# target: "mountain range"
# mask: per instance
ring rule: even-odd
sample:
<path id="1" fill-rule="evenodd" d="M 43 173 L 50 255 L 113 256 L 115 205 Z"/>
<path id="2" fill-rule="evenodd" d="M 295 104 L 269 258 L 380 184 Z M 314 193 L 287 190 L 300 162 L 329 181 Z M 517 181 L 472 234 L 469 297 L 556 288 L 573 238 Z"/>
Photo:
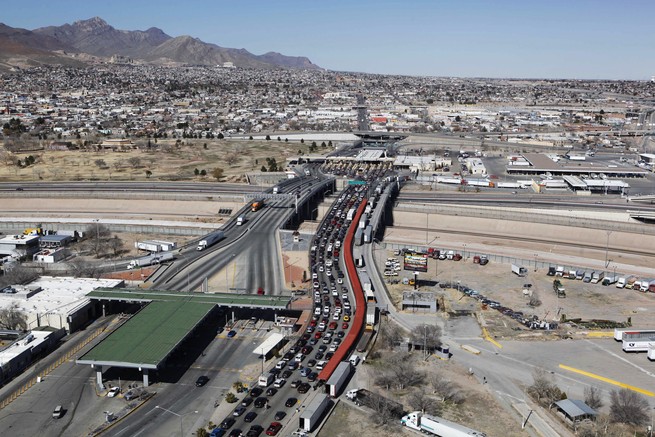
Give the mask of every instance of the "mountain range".
<path id="1" fill-rule="evenodd" d="M 74 66 L 82 66 L 89 62 L 98 60 L 143 63 L 159 65 L 221 65 L 230 61 L 235 67 L 246 68 L 276 68 L 321 69 L 305 57 L 286 56 L 275 52 L 269 52 L 262 55 L 255 55 L 244 49 L 225 48 L 188 36 L 171 37 L 158 28 L 153 27 L 144 31 L 117 30 L 99 17 L 95 17 L 60 26 L 51 26 L 30 30 L 16 28 L 0 23 L 0 70 L 7 70 L 16 67 L 26 67 L 47 64 L 56 64 Z"/>

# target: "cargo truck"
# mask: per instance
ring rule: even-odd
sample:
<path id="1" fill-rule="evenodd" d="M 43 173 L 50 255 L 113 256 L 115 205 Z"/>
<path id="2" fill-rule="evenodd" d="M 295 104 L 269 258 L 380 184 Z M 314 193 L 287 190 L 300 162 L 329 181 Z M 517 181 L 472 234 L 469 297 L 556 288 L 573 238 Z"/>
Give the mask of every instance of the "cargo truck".
<path id="1" fill-rule="evenodd" d="M 372 241 L 372 227 L 371 225 L 367 225 L 363 233 L 364 243 L 371 243 Z"/>
<path id="2" fill-rule="evenodd" d="M 203 239 L 198 243 L 197 251 L 201 251 L 211 246 L 224 238 L 224 231 L 216 231 L 209 234 Z"/>
<path id="3" fill-rule="evenodd" d="M 327 395 L 323 394 L 316 397 L 310 402 L 302 412 L 299 419 L 299 425 L 302 430 L 306 432 L 312 432 L 321 422 L 321 420 L 325 415 L 333 403 Z"/>
<path id="4" fill-rule="evenodd" d="M 436 416 L 424 414 L 419 411 L 414 411 L 402 417 L 401 421 L 401 425 L 425 433 L 441 437 L 486 437 L 486 434 L 455 423 Z"/>
<path id="5" fill-rule="evenodd" d="M 648 349 L 647 358 L 651 361 L 655 361 L 655 343 L 650 343 Z"/>
<path id="6" fill-rule="evenodd" d="M 341 392 L 345 384 L 350 378 L 353 372 L 353 368 L 352 364 L 348 361 L 341 361 L 338 365 L 334 372 L 330 377 L 326 383 L 326 390 L 330 397 L 337 397 Z"/>
<path id="7" fill-rule="evenodd" d="M 158 264 L 175 259 L 175 254 L 168 252 L 164 253 L 154 254 L 131 260 L 127 267 L 129 269 L 134 269 L 140 267 L 144 267 L 152 265 Z"/>
<path id="8" fill-rule="evenodd" d="M 592 274 L 591 283 L 595 284 L 602 280 L 604 277 L 604 272 L 595 272 Z"/>
<path id="9" fill-rule="evenodd" d="M 264 205 L 264 200 L 262 199 L 256 199 L 258 200 L 254 200 L 251 205 L 251 211 L 254 212 L 255 212 L 261 209 Z"/>
<path id="10" fill-rule="evenodd" d="M 527 269 L 524 267 L 513 264 L 511 266 L 512 272 L 519 276 L 519 277 L 523 277 L 527 275 Z"/>
<path id="11" fill-rule="evenodd" d="M 603 278 L 602 283 L 603 286 L 608 286 L 617 282 L 618 278 L 619 277 L 615 276 L 610 275 Z"/>
<path id="12" fill-rule="evenodd" d="M 237 219 L 236 224 L 236 226 L 242 226 L 245 222 L 245 217 L 244 215 L 240 215 Z"/>
<path id="13" fill-rule="evenodd" d="M 354 208 L 352 208 L 348 211 L 346 219 L 349 222 L 351 222 L 353 219 L 356 213 L 356 209 Z"/>

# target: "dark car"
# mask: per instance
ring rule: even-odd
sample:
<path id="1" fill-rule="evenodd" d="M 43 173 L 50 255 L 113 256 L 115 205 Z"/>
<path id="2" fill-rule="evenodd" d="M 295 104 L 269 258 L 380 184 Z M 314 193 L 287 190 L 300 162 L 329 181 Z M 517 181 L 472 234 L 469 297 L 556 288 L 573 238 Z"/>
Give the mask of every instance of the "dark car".
<path id="1" fill-rule="evenodd" d="M 245 397 L 241 403 L 242 406 L 246 407 L 250 405 L 253 401 L 253 398 L 251 397 Z"/>
<path id="2" fill-rule="evenodd" d="M 309 383 L 303 383 L 299 385 L 297 389 L 298 393 L 299 393 L 303 394 L 308 392 L 311 387 Z"/>
<path id="3" fill-rule="evenodd" d="M 317 377 L 318 377 L 318 373 L 316 372 L 311 372 L 307 377 L 308 381 L 312 382 L 316 381 Z"/>
<path id="4" fill-rule="evenodd" d="M 282 411 L 277 411 L 274 417 L 274 419 L 277 421 L 284 419 L 285 415 L 286 417 L 286 412 Z"/>
<path id="5" fill-rule="evenodd" d="M 220 427 L 227 430 L 228 429 L 233 426 L 236 420 L 232 417 L 227 417 L 221 422 Z"/>
<path id="6" fill-rule="evenodd" d="M 198 378 L 195 383 L 195 384 L 197 387 L 201 387 L 205 385 L 209 380 L 209 379 L 207 376 L 203 375 L 199 377 Z"/>
<path id="7" fill-rule="evenodd" d="M 266 396 L 272 396 L 276 394 L 278 390 L 275 388 L 271 387 L 266 390 Z"/>
<path id="8" fill-rule="evenodd" d="M 315 360 L 318 361 L 322 359 L 323 359 L 324 355 L 322 352 L 317 352 L 315 355 Z"/>
<path id="9" fill-rule="evenodd" d="M 251 411 L 246 414 L 244 418 L 244 421 L 248 423 L 253 422 L 257 416 L 257 414 L 255 411 Z"/>
<path id="10" fill-rule="evenodd" d="M 242 415 L 246 411 L 246 407 L 244 406 L 239 406 L 234 410 L 233 415 L 234 416 L 238 417 Z"/>
<path id="11" fill-rule="evenodd" d="M 265 397 L 258 397 L 254 402 L 254 406 L 257 408 L 262 408 L 266 406 L 268 402 L 268 399 Z"/>
<path id="12" fill-rule="evenodd" d="M 297 404 L 297 398 L 293 397 L 290 397 L 286 400 L 285 405 L 287 407 L 292 407 Z"/>
<path id="13" fill-rule="evenodd" d="M 263 392 L 263 389 L 259 387 L 255 387 L 251 389 L 249 395 L 252 397 L 256 397 L 260 396 Z"/>
<path id="14" fill-rule="evenodd" d="M 253 425 L 251 427 L 246 434 L 246 437 L 258 437 L 263 431 L 264 430 L 262 426 L 258 425 Z"/>
<path id="15" fill-rule="evenodd" d="M 234 337 L 237 333 L 235 330 L 232 330 L 228 332 L 227 337 L 230 338 Z"/>
<path id="16" fill-rule="evenodd" d="M 281 375 L 282 378 L 287 379 L 291 377 L 293 373 L 293 371 L 286 369 L 288 370 L 283 371 Z"/>
<path id="17" fill-rule="evenodd" d="M 294 388 L 296 388 L 303 382 L 299 380 L 295 380 L 291 382 L 290 386 Z"/>
<path id="18" fill-rule="evenodd" d="M 242 430 L 240 429 L 234 429 L 229 433 L 228 437 L 240 437 L 242 434 Z"/>

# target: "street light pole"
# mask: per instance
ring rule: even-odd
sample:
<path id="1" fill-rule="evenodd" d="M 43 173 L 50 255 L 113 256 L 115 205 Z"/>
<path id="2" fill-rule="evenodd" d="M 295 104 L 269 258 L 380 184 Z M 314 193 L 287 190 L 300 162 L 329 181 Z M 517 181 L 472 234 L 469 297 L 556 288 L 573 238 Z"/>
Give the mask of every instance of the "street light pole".
<path id="1" fill-rule="evenodd" d="M 605 265 L 606 269 L 608 265 L 608 251 L 610 235 L 611 235 L 612 231 L 607 231 L 607 238 L 605 256 Z"/>
<path id="2" fill-rule="evenodd" d="M 155 409 L 160 409 L 176 416 L 180 419 L 180 436 L 183 437 L 184 434 L 183 429 L 183 417 L 189 414 L 193 413 L 197 414 L 198 412 L 197 410 L 188 412 L 186 413 L 180 414 L 165 408 L 157 405 L 156 407 L 155 405 Z"/>

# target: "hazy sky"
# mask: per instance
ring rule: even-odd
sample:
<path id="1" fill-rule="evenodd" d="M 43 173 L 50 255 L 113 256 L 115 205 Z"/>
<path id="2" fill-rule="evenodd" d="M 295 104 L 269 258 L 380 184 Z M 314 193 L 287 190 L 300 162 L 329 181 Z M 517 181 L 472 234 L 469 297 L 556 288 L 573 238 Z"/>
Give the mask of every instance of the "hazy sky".
<path id="1" fill-rule="evenodd" d="M 287 55 L 306 56 L 317 65 L 332 70 L 415 75 L 479 77 L 650 79 L 655 73 L 655 0 L 478 0 L 397 0 L 187 0 L 174 2 L 165 0 L 56 0 L 21 0 L 3 4 L 0 21 L 10 26 L 31 29 L 49 25 L 59 25 L 99 15 L 115 28 L 123 30 L 145 30 L 150 27 L 158 27 L 171 36 L 189 35 L 225 47 L 244 48 L 255 54 L 276 51 Z"/>

